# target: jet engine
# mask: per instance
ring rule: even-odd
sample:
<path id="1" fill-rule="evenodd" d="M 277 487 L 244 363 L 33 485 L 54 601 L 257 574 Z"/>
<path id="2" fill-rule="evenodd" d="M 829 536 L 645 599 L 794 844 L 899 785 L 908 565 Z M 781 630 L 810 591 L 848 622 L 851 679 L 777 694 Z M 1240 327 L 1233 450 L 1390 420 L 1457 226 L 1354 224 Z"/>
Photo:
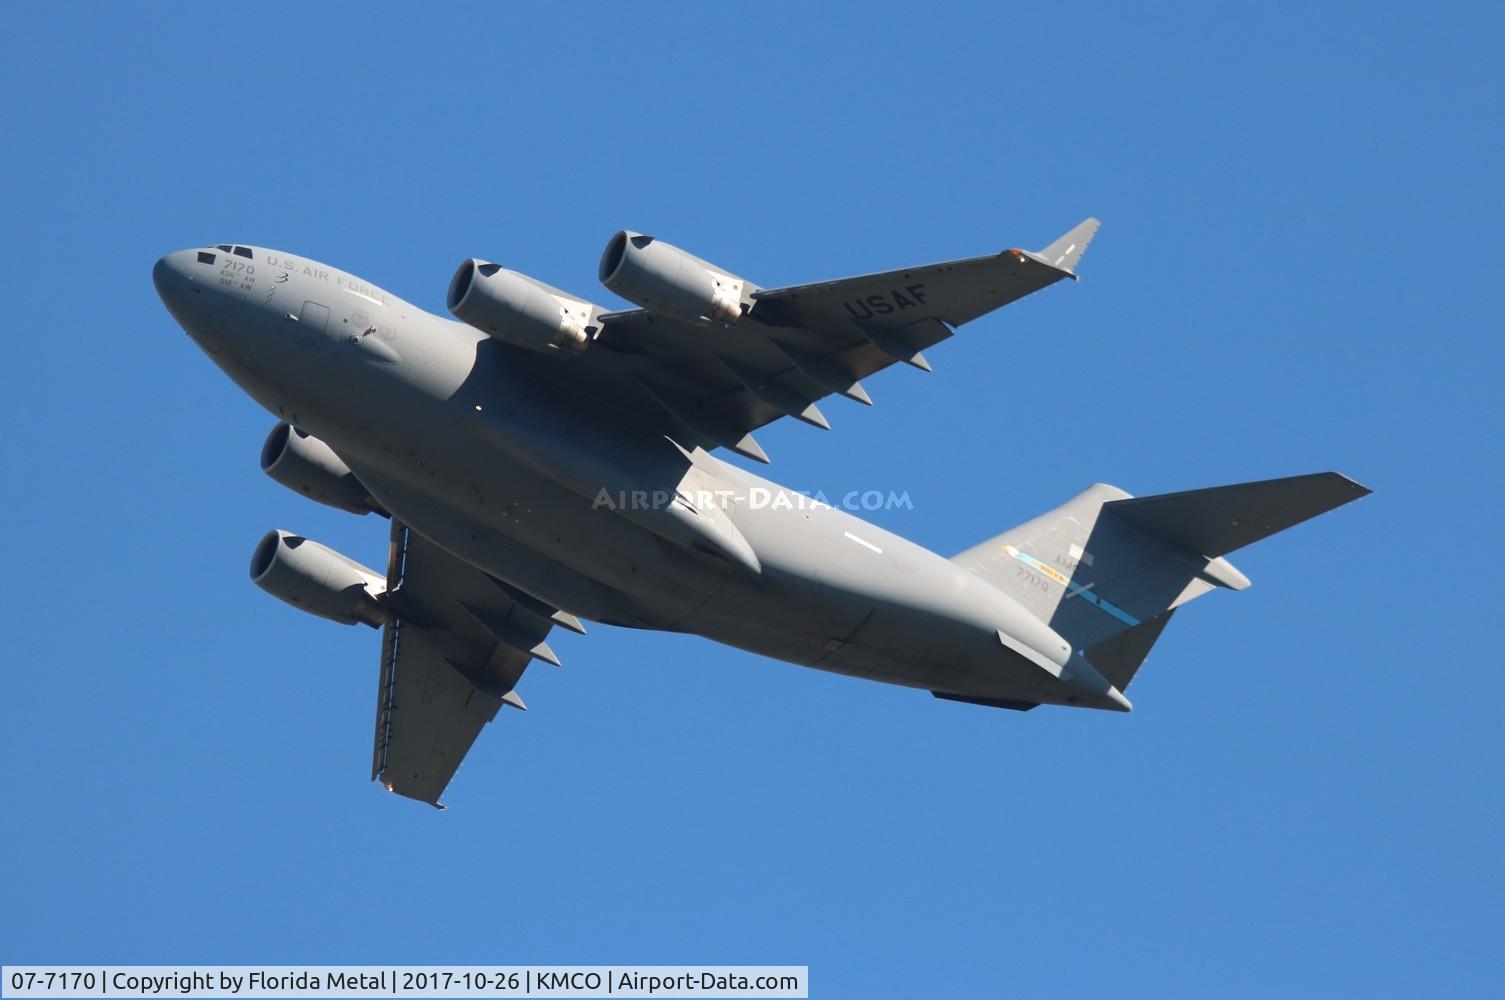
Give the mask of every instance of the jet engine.
<path id="1" fill-rule="evenodd" d="M 263 536 L 253 554 L 250 567 L 251 579 L 257 586 L 279 599 L 313 615 L 349 625 L 360 622 L 377 628 L 387 620 L 387 613 L 378 600 L 386 591 L 386 577 L 317 542 L 276 529 Z"/>
<path id="2" fill-rule="evenodd" d="M 337 454 L 324 442 L 285 423 L 279 423 L 272 430 L 263 446 L 260 462 L 262 470 L 276 481 L 316 501 L 341 510 L 364 515 L 369 512 L 386 513 Z"/>
<path id="3" fill-rule="evenodd" d="M 539 351 L 581 351 L 600 328 L 595 319 L 601 311 L 597 306 L 574 298 L 559 290 L 527 276 L 478 259 L 470 259 L 460 266 L 451 282 L 447 297 L 447 307 L 460 320 L 505 342 Z"/>
<path id="4" fill-rule="evenodd" d="M 747 282 L 678 248 L 652 237 L 624 230 L 610 240 L 600 261 L 599 278 L 609 290 L 647 309 L 686 320 L 714 320 L 733 324 L 744 315 L 744 292 Z"/>

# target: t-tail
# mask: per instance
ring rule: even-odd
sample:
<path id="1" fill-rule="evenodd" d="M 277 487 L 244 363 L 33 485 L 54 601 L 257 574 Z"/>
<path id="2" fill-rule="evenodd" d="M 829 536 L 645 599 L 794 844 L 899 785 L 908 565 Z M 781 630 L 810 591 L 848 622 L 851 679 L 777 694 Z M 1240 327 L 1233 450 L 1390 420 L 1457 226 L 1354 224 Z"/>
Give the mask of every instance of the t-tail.
<path id="1" fill-rule="evenodd" d="M 1224 555 L 1368 494 L 1372 491 L 1336 472 L 1325 473 L 1136 498 L 1113 486 L 1099 483 L 1057 508 L 959 554 L 951 560 L 998 587 L 1047 624 L 1119 692 L 1125 690 L 1171 617 L 1184 604 L 1216 588 L 1243 590 L 1251 583 Z M 1034 704 L 984 701 L 937 692 L 938 696 L 1024 709 Z"/>

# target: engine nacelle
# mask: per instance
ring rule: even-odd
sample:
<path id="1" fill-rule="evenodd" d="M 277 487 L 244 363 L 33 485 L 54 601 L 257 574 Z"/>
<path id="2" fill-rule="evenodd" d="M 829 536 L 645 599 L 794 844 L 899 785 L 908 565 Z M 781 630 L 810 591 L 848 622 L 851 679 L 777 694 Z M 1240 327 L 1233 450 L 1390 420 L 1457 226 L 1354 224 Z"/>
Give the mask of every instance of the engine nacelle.
<path id="1" fill-rule="evenodd" d="M 323 545 L 282 530 L 275 530 L 263 537 L 254 551 L 250 567 L 251 579 L 257 586 L 281 600 L 311 614 L 344 624 L 364 623 L 376 627 L 383 625 L 389 616 L 377 599 L 386 591 L 385 577 Z"/>
<path id="2" fill-rule="evenodd" d="M 324 442 L 285 423 L 279 423 L 273 429 L 264 443 L 260 461 L 261 467 L 272 479 L 316 501 L 341 510 L 364 515 L 369 512 L 386 513 L 337 454 Z"/>
<path id="3" fill-rule="evenodd" d="M 460 266 L 451 282 L 447 297 L 447 307 L 460 320 L 502 341 L 535 350 L 572 352 L 583 350 L 599 330 L 596 319 L 601 309 L 527 276 L 478 259 L 470 259 Z"/>
<path id="4" fill-rule="evenodd" d="M 600 280 L 609 290 L 647 309 L 686 320 L 713 320 L 733 324 L 745 314 L 744 303 L 745 281 L 678 248 L 652 237 L 623 230 L 610 240 L 602 256 L 599 272 Z"/>

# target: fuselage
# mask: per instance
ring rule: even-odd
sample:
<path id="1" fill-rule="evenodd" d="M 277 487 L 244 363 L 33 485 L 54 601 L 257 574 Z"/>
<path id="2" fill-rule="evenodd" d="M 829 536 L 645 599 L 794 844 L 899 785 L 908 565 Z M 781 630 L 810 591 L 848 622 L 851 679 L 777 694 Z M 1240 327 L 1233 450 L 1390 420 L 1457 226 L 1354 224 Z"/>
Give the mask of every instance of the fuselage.
<path id="1" fill-rule="evenodd" d="M 339 269 L 281 251 L 228 245 L 172 253 L 157 263 L 153 281 L 174 317 L 221 369 L 269 412 L 328 443 L 388 511 L 450 553 L 557 608 L 609 624 L 691 633 L 788 662 L 918 688 L 984 698 L 1093 705 L 1093 696 L 1010 651 L 999 633 L 1064 666 L 1073 652 L 1058 635 L 997 588 L 939 555 L 839 509 L 820 504 L 697 449 L 683 449 L 635 412 L 572 387 L 567 362 L 532 356 L 465 324 L 427 312 Z M 716 508 L 681 519 L 716 527 L 714 538 L 737 540 L 735 545 L 679 544 L 652 495 L 713 497 Z"/>

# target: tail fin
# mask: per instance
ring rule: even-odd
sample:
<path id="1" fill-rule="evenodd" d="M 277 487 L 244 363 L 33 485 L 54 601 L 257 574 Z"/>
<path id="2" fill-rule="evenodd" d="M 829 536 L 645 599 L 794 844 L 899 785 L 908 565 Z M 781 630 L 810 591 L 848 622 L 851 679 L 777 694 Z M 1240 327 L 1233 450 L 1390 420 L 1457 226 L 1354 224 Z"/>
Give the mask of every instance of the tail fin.
<path id="1" fill-rule="evenodd" d="M 1060 507 L 955 556 L 952 561 L 996 585 L 1051 627 L 1123 691 L 1176 609 L 1217 587 L 1242 590 L 1250 583 L 1223 555 L 1368 494 L 1369 490 L 1339 474 L 1330 472 L 1134 499 L 1114 486 L 1097 484 Z"/>

